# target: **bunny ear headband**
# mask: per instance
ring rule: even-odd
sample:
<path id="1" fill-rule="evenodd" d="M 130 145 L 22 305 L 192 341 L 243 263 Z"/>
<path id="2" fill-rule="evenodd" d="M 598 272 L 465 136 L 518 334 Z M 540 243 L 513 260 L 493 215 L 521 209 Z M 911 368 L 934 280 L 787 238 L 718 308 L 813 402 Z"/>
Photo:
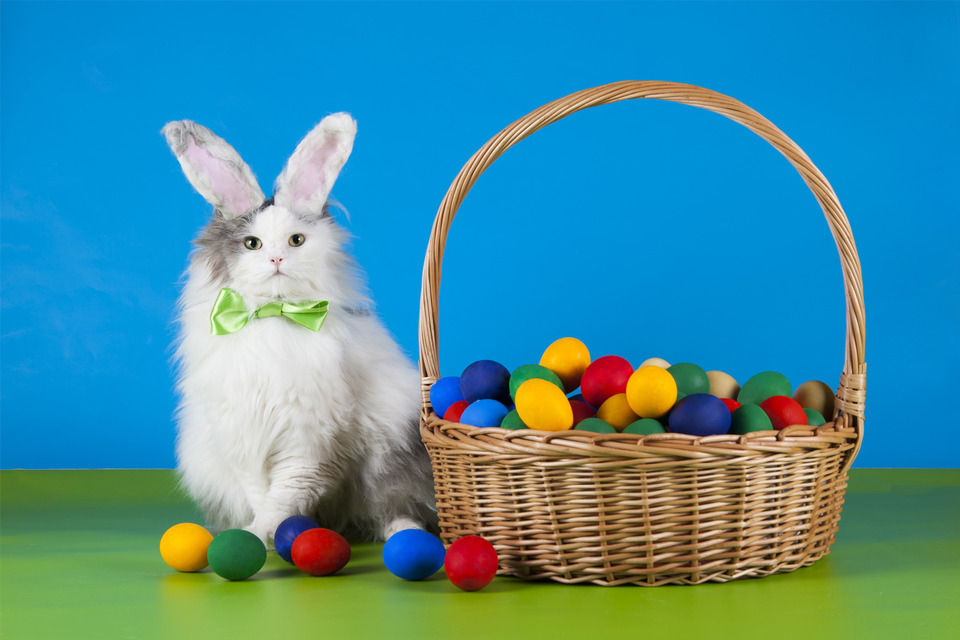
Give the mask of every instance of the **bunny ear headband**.
<path id="1" fill-rule="evenodd" d="M 162 130 L 170 147 L 180 163 L 187 178 L 202 196 L 225 218 L 235 218 L 253 210 L 260 210 L 273 204 L 295 211 L 322 211 L 332 187 L 351 152 L 356 132 L 356 123 L 348 113 L 336 113 L 325 118 L 299 143 L 277 180 L 274 196 L 267 200 L 250 169 L 233 147 L 204 127 L 187 120 L 168 123 Z"/>

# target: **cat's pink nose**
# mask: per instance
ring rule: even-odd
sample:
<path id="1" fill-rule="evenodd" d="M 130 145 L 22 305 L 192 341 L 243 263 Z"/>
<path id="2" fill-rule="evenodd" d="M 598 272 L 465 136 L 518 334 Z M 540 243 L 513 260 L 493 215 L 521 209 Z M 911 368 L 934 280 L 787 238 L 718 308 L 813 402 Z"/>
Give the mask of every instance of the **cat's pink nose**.
<path id="1" fill-rule="evenodd" d="M 278 266 L 283 262 L 284 258 L 280 256 L 276 257 L 270 258 L 270 262 L 277 266 Z"/>

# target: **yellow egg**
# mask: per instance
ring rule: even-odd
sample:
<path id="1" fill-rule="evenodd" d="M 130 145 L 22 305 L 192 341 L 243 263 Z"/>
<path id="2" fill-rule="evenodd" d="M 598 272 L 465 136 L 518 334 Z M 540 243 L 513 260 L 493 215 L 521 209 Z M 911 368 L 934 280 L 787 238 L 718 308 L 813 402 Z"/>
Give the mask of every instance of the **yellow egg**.
<path id="1" fill-rule="evenodd" d="M 194 572 L 199 571 L 208 566 L 207 555 L 207 550 L 213 538 L 212 534 L 201 526 L 191 523 L 182 523 L 170 527 L 162 536 L 159 547 L 162 558 L 173 569 L 183 572 Z"/>
<path id="2" fill-rule="evenodd" d="M 659 418 L 668 412 L 677 401 L 678 393 L 677 384 L 673 376 L 667 370 L 657 366 L 642 366 L 633 373 L 628 381 L 625 394 L 630 407 L 640 418 Z"/>
<path id="3" fill-rule="evenodd" d="M 661 358 L 656 357 L 652 357 L 644 361 L 640 366 L 656 366 L 664 369 L 668 369 L 671 366 L 669 362 Z"/>
<path id="4" fill-rule="evenodd" d="M 554 372 L 562 380 L 567 394 L 579 386 L 583 374 L 591 360 L 589 351 L 583 342 L 575 338 L 565 337 L 554 342 L 546 349 L 541 358 L 539 364 Z"/>
<path id="5" fill-rule="evenodd" d="M 569 400 L 561 389 L 551 382 L 541 379 L 530 379 L 521 384 L 517 390 L 515 399 L 517 412 L 522 421 L 531 429 L 547 431 L 558 431 L 571 429 L 573 425 L 573 411 Z"/>
<path id="6" fill-rule="evenodd" d="M 825 383 L 820 381 L 812 380 L 800 385 L 793 394 L 793 398 L 804 408 L 810 408 L 816 410 L 828 421 L 832 421 L 834 417 L 835 401 L 835 392 Z"/>
<path id="7" fill-rule="evenodd" d="M 731 376 L 723 372 L 714 370 L 715 371 L 708 371 L 707 374 L 709 381 L 709 393 L 719 398 L 737 399 L 740 389 L 740 384 Z"/>
<path id="8" fill-rule="evenodd" d="M 628 426 L 641 418 L 631 408 L 627 400 L 626 394 L 622 393 L 612 396 L 606 400 L 597 411 L 597 418 L 603 420 L 613 426 L 618 432 L 622 432 Z"/>

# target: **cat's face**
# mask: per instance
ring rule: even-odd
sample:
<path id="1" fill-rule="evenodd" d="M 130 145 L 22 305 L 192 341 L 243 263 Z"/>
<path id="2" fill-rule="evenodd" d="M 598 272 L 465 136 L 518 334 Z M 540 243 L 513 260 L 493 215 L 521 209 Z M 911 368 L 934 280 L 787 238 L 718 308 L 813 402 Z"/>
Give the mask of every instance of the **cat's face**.
<path id="1" fill-rule="evenodd" d="M 197 240 L 199 249 L 194 258 L 201 268 L 196 273 L 205 285 L 233 288 L 244 297 L 291 301 L 348 299 L 356 294 L 355 277 L 351 272 L 352 263 L 343 249 L 346 237 L 327 212 L 329 193 L 352 150 L 357 124 L 346 112 L 326 116 L 299 144 L 276 181 L 273 199 L 267 201 L 252 172 L 233 147 L 204 127 L 188 120 L 169 122 L 162 131 L 190 182 L 216 210 L 216 214 Z"/>
<path id="2" fill-rule="evenodd" d="M 218 217 L 208 226 L 198 240 L 203 256 L 207 259 L 215 278 L 244 295 L 292 301 L 312 298 L 319 292 L 322 283 L 330 281 L 331 258 L 338 252 L 333 232 L 334 223 L 328 215 L 299 216 L 280 206 L 272 205 L 259 211 L 231 220 Z"/>

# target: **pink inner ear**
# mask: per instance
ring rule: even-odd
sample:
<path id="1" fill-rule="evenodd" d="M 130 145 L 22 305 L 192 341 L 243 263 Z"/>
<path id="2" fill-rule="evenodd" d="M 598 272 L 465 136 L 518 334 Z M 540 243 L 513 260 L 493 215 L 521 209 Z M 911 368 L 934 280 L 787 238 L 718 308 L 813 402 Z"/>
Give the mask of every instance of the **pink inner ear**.
<path id="1" fill-rule="evenodd" d="M 313 151 L 296 170 L 290 182 L 287 186 L 288 191 L 286 195 L 292 202 L 303 202 L 315 197 L 325 199 L 336 176 L 336 169 L 332 170 L 329 165 L 332 157 L 338 152 L 338 139 L 335 135 L 325 138 L 322 145 Z"/>
<path id="2" fill-rule="evenodd" d="M 222 203 L 231 215 L 240 215 L 247 211 L 258 203 L 252 201 L 249 187 L 236 173 L 236 169 L 226 160 L 215 157 L 208 151 L 198 146 L 191 137 L 190 143 L 182 155 L 188 159 L 190 163 L 204 180 L 211 188 L 211 195 Z"/>

